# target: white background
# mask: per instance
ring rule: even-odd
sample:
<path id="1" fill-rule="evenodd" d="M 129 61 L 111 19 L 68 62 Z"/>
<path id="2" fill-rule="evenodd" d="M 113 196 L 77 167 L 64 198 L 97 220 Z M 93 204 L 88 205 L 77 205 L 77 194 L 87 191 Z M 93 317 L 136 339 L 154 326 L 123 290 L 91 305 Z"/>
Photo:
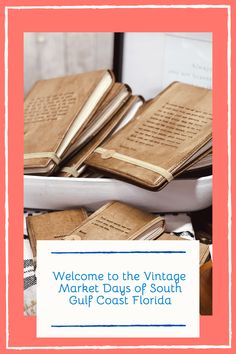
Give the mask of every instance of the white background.
<path id="1" fill-rule="evenodd" d="M 37 247 L 37 337 L 195 337 L 199 336 L 199 246 L 197 241 L 123 241 L 39 241 Z M 84 296 L 81 294 L 58 294 L 59 283 L 55 282 L 52 271 L 70 272 L 73 270 L 78 273 L 105 273 L 109 272 L 118 273 L 129 271 L 133 273 L 141 273 L 148 271 L 171 273 L 186 273 L 186 281 L 182 288 L 184 292 L 172 294 L 173 305 L 99 305 L 95 303 L 90 307 L 82 305 L 70 305 L 68 299 L 70 295 Z M 186 250 L 186 254 L 120 254 L 52 255 L 50 251 L 107 251 L 135 251 Z M 99 325 L 106 324 L 121 325 L 140 324 L 144 325 L 153 324 L 186 324 L 186 327 L 118 327 L 108 328 L 104 327 L 96 328 L 52 328 L 51 325 Z M 120 296 L 109 293 L 103 296 Z M 124 285 L 122 280 L 115 285 Z M 156 295 L 147 293 L 147 297 Z M 72 284 L 80 285 L 81 281 Z M 132 286 L 130 282 L 124 284 Z"/>

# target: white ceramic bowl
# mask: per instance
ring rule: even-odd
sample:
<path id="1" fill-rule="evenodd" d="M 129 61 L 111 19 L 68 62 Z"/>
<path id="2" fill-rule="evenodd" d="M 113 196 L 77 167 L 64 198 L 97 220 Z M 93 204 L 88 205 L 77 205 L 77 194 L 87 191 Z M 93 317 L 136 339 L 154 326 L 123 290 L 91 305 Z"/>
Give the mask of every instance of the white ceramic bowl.
<path id="1" fill-rule="evenodd" d="M 95 210 L 107 202 L 113 200 L 122 201 L 147 210 L 151 212 L 180 212 L 200 210 L 210 206 L 212 202 L 212 176 L 203 177 L 196 179 L 178 179 L 174 180 L 162 190 L 157 192 L 152 192 L 124 182 L 113 179 L 101 178 L 74 178 L 52 177 L 24 176 L 24 208 L 60 210 L 79 207 L 83 206 L 91 210 Z"/>

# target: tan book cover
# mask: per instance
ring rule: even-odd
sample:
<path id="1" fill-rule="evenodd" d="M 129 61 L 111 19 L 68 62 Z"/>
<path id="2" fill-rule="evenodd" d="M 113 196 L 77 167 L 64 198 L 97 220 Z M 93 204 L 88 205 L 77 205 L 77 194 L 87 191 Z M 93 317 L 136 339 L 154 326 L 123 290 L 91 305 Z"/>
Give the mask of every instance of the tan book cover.
<path id="1" fill-rule="evenodd" d="M 37 240 L 59 240 L 61 239 L 76 227 L 82 223 L 87 217 L 86 210 L 82 208 L 77 210 L 67 210 L 47 213 L 39 215 L 32 216 L 28 216 L 26 219 L 28 233 L 32 250 L 33 256 L 36 257 L 36 244 Z"/>
<path id="2" fill-rule="evenodd" d="M 113 201 L 105 205 L 92 214 L 83 223 L 68 234 L 64 239 L 69 240 L 124 240 L 153 239 L 159 236 L 164 230 L 164 220 L 162 217 L 156 216 L 132 206 L 117 201 Z"/>
<path id="3" fill-rule="evenodd" d="M 106 174 L 110 174 L 145 188 L 153 190 L 158 190 L 162 188 L 176 176 L 182 172 L 207 152 L 211 150 L 212 144 L 212 92 L 208 89 L 178 82 L 174 82 L 166 89 L 154 99 L 149 102 L 144 109 L 139 112 L 134 119 L 98 148 L 94 152 L 86 162 L 86 164 Z"/>
<path id="4" fill-rule="evenodd" d="M 129 114 L 132 108 L 142 99 L 136 96 L 133 96 L 128 99 L 115 115 L 112 118 L 102 129 L 98 134 L 94 136 L 90 142 L 70 159 L 56 172 L 55 176 L 68 177 L 79 177 L 83 170 L 81 168 L 85 162 L 85 161 L 102 142 L 106 139 L 108 135 L 112 133 L 119 123 Z"/>
<path id="5" fill-rule="evenodd" d="M 57 164 L 58 165 L 66 152 L 74 141 L 74 137 L 78 137 L 112 86 L 114 81 L 113 74 L 109 71 L 103 70 L 39 81 L 32 88 L 26 98 L 24 104 L 24 171 L 29 174 L 33 173 L 50 174 Z"/>

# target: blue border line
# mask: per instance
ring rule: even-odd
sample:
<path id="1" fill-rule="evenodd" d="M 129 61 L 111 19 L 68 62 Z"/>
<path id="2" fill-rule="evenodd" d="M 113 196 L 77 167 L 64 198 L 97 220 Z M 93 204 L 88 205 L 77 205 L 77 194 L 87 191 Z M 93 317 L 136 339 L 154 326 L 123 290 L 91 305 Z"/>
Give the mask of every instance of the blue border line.
<path id="1" fill-rule="evenodd" d="M 98 327 L 96 328 L 103 327 L 186 327 L 186 324 L 120 324 L 122 325 L 117 324 L 99 325 L 93 324 L 95 325 L 51 325 L 51 328 L 85 328 Z"/>
<path id="2" fill-rule="evenodd" d="M 185 251 L 79 251 L 51 251 L 51 254 L 132 254 L 130 253 L 135 254 L 184 254 L 187 252 Z"/>

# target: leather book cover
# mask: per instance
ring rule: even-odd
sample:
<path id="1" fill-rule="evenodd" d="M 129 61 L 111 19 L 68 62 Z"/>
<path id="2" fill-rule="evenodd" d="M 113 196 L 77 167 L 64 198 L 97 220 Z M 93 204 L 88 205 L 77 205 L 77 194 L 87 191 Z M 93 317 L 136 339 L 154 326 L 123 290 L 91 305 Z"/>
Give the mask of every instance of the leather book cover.
<path id="1" fill-rule="evenodd" d="M 24 163 L 25 173 L 33 173 L 34 169 L 41 169 L 42 173 L 49 174 L 54 167 L 59 163 L 61 157 L 69 147 L 73 137 L 69 136 L 73 127 L 76 137 L 82 131 L 91 118 L 93 114 L 113 84 L 114 81 L 113 74 L 106 70 L 100 70 L 86 73 L 39 81 L 32 88 L 26 98 L 24 104 Z M 88 101 L 97 89 L 100 89 L 95 100 L 88 106 Z M 79 118 L 78 127 L 72 124 Z M 62 149 L 62 143 L 66 144 Z"/>
<path id="2" fill-rule="evenodd" d="M 84 208 L 76 210 L 67 210 L 47 213 L 39 215 L 32 216 L 28 216 L 26 219 L 27 227 L 32 251 L 34 258 L 36 255 L 36 240 L 59 240 L 61 239 L 72 230 L 83 222 L 87 218 L 87 214 Z"/>
<path id="3" fill-rule="evenodd" d="M 212 127 L 212 90 L 178 82 L 174 82 L 166 89 L 154 99 L 150 101 L 144 109 L 139 112 L 133 120 L 119 131 L 101 146 L 96 149 L 86 163 L 90 166 L 106 174 L 114 175 L 116 177 L 138 185 L 144 188 L 152 190 L 158 190 L 162 188 L 176 176 L 183 171 L 197 159 L 211 149 Z"/>
<path id="4" fill-rule="evenodd" d="M 155 230 L 155 238 L 164 231 L 164 220 L 162 217 L 156 216 L 144 211 L 121 202 L 114 201 L 106 204 L 91 215 L 78 227 L 69 233 L 64 239 L 69 240 L 129 240 L 145 238 L 145 235 Z"/>
<path id="5" fill-rule="evenodd" d="M 93 152 L 108 136 L 108 135 L 112 133 L 116 127 L 123 119 L 133 106 L 137 100 L 137 96 L 131 96 L 124 104 L 120 109 L 112 118 L 102 129 L 97 135 L 93 137 L 91 141 L 75 154 L 72 158 L 67 161 L 63 165 L 55 175 L 63 177 L 72 177 L 70 176 L 76 177 L 81 176 L 79 172 L 85 161 Z"/>

